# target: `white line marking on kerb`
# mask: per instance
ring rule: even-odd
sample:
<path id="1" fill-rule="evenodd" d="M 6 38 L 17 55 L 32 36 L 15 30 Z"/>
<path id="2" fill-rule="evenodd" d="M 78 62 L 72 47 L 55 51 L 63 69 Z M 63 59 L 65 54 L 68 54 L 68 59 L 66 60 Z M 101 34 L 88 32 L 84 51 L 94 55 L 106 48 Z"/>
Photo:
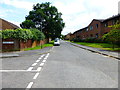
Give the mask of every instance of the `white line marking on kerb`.
<path id="1" fill-rule="evenodd" d="M 40 66 L 43 66 L 44 64 L 45 63 L 41 63 Z"/>
<path id="2" fill-rule="evenodd" d="M 36 73 L 34 77 L 32 78 L 35 79 L 38 77 L 39 73 Z"/>
<path id="3" fill-rule="evenodd" d="M 39 60 L 35 61 L 37 62 L 41 61 Z"/>
<path id="4" fill-rule="evenodd" d="M 45 60 L 41 61 L 44 63 L 47 61 Z"/>
<path id="5" fill-rule="evenodd" d="M 27 87 L 27 88 L 31 88 L 33 84 L 33 82 L 30 82 Z"/>
<path id="6" fill-rule="evenodd" d="M 33 63 L 32 66 L 38 65 L 37 64 L 37 63 Z"/>
<path id="7" fill-rule="evenodd" d="M 26 70 L 29 71 L 30 71 L 34 68 L 32 67 L 30 67 Z"/>
<path id="8" fill-rule="evenodd" d="M 41 67 L 39 67 L 38 66 L 37 71 L 41 71 Z"/>

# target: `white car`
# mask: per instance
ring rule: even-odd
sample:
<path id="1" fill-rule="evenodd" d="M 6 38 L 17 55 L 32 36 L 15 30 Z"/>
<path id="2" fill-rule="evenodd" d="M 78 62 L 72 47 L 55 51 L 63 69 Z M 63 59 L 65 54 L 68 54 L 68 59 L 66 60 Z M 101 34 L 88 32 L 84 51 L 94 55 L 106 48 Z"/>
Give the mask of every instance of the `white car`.
<path id="1" fill-rule="evenodd" d="M 55 45 L 60 46 L 60 41 L 57 37 L 54 41 L 54 45 L 57 46 Z"/>

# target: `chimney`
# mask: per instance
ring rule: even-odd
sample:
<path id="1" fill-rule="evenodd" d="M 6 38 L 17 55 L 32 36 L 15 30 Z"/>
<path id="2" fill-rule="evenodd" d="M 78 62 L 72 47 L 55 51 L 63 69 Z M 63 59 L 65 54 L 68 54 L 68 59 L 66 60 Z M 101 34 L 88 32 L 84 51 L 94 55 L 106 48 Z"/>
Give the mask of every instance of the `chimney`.
<path id="1" fill-rule="evenodd" d="M 118 3 L 118 14 L 120 14 L 120 0 Z"/>

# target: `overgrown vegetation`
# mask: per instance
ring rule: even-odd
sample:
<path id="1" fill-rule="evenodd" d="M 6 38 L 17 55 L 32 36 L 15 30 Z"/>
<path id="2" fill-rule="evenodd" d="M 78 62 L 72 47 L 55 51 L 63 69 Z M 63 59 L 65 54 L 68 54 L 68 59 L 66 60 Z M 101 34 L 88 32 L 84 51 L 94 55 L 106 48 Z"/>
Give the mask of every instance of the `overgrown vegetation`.
<path id="1" fill-rule="evenodd" d="M 60 39 L 61 33 L 65 25 L 65 23 L 64 23 L 62 18 L 62 14 L 60 11 L 59 13 L 57 9 L 54 5 L 53 7 L 50 2 L 45 2 L 47 3 L 40 3 L 42 4 L 37 3 L 37 4 L 33 6 L 33 10 L 29 12 L 29 15 L 25 17 L 25 21 L 24 21 L 19 25 L 23 28 L 27 28 L 28 29 L 32 28 L 36 28 L 44 33 L 47 38 L 51 38 L 53 39 L 57 37 L 59 37 Z"/>
<path id="2" fill-rule="evenodd" d="M 36 29 L 19 29 L 21 28 L 15 30 L 11 29 L 8 29 L 0 31 L 0 37 L 3 39 L 7 39 L 11 38 L 21 40 L 26 41 L 30 39 L 34 40 L 38 40 L 39 41 L 44 39 L 45 38 L 44 34 L 40 31 Z"/>

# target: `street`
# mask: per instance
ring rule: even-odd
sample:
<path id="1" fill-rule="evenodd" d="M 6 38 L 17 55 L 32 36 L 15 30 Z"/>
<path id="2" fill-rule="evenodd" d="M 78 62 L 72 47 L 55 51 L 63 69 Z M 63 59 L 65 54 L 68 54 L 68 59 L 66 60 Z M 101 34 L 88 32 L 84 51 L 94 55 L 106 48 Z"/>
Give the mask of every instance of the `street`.
<path id="1" fill-rule="evenodd" d="M 55 46 L 51 48 L 50 52 L 49 52 L 42 54 L 33 54 L 24 55 L 19 57 L 5 58 L 2 59 L 2 71 L 1 69 L 2 75 L 2 88 L 118 88 L 118 60 L 113 58 L 102 55 L 95 53 L 76 47 L 65 41 L 61 41 L 61 45 L 59 46 Z"/>

